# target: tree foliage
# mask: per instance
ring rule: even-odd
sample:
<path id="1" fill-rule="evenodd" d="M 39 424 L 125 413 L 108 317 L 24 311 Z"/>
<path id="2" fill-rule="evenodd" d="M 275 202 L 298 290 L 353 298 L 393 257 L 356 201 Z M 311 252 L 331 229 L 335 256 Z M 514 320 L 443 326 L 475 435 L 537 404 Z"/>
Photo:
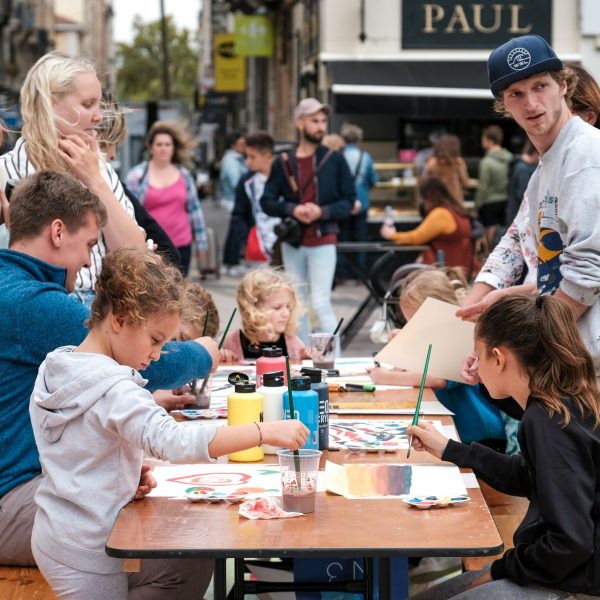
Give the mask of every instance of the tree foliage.
<path id="1" fill-rule="evenodd" d="M 134 20 L 135 36 L 132 44 L 117 43 L 117 94 L 121 100 L 139 101 L 159 100 L 163 98 L 161 24 L 160 20 L 144 23 L 139 15 Z M 196 80 L 198 57 L 198 48 L 189 31 L 184 29 L 178 30 L 171 17 L 167 17 L 167 33 L 169 62 L 170 92 L 171 99 L 180 99 L 190 104 L 193 100 Z"/>

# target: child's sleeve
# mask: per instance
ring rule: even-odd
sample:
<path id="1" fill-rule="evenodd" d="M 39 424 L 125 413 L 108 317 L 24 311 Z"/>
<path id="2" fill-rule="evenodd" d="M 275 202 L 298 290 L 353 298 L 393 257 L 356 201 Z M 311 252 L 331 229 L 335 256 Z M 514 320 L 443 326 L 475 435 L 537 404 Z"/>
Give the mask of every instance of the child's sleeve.
<path id="1" fill-rule="evenodd" d="M 211 423 L 200 427 L 189 427 L 177 422 L 161 407 L 156 404 L 148 391 L 134 384 L 130 381 L 125 380 L 114 386 L 103 399 L 104 406 L 99 406 L 99 418 L 101 423 L 107 430 L 112 431 L 131 444 L 144 450 L 144 452 L 156 458 L 180 464 L 213 461 L 208 452 L 208 446 L 214 437 L 217 427 Z"/>
<path id="2" fill-rule="evenodd" d="M 511 495 L 529 497 L 531 489 L 531 485 L 529 473 L 526 463 L 521 455 L 504 455 L 476 442 L 468 444 L 463 444 L 450 439 L 441 459 L 449 461 L 460 467 L 471 468 L 475 473 L 477 477 L 482 479 L 491 486 L 501 492 Z"/>

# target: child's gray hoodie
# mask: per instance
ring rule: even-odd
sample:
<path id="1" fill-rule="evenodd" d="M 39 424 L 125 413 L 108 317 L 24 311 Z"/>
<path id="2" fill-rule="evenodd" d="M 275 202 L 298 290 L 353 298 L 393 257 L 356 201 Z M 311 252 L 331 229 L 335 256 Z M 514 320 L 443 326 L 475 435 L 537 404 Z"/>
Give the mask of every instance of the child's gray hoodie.
<path id="1" fill-rule="evenodd" d="M 215 435 L 215 426 L 186 427 L 174 421 L 143 387 L 146 382 L 136 370 L 119 364 L 107 356 L 89 353 L 73 352 L 74 347 L 63 347 L 49 354 L 40 367 L 30 403 L 30 413 L 44 477 L 35 497 L 38 506 L 33 533 L 34 539 L 46 553 L 67 566 L 94 573 L 121 572 L 121 560 L 108 557 L 104 549 L 119 510 L 131 500 L 138 486 L 144 453 L 176 463 L 209 462 L 208 445 Z"/>

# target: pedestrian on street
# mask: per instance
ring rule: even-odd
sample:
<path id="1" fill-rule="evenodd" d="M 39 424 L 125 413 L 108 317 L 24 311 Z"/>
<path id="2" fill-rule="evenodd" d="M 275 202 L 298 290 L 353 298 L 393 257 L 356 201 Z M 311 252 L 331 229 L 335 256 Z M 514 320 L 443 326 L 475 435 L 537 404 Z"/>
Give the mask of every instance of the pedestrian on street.
<path id="1" fill-rule="evenodd" d="M 345 142 L 343 153 L 354 179 L 356 192 L 350 219 L 341 222 L 340 241 L 366 242 L 368 234 L 367 214 L 370 204 L 369 192 L 372 187 L 378 182 L 379 178 L 373 164 L 371 154 L 358 146 L 363 141 L 363 130 L 359 126 L 346 122 L 341 129 L 341 135 Z M 359 252 L 356 256 L 356 262 L 363 272 L 367 272 L 367 256 L 365 252 Z M 339 275 L 342 279 L 352 277 L 351 271 L 347 268 L 338 268 Z M 343 254 L 339 259 L 339 263 L 343 263 Z"/>
<path id="2" fill-rule="evenodd" d="M 509 165 L 513 158 L 512 153 L 502 147 L 503 135 L 502 129 L 496 125 L 490 125 L 484 129 L 481 138 L 481 145 L 485 152 L 484 157 L 480 160 L 478 186 L 475 202 L 478 211 L 479 219 L 485 228 L 488 245 L 492 247 L 494 234 L 497 227 L 505 224 L 508 190 L 508 181 Z"/>
<path id="3" fill-rule="evenodd" d="M 193 142 L 182 127 L 176 123 L 157 120 L 151 127 L 146 140 L 146 145 L 151 158 L 137 165 L 128 173 L 126 183 L 131 191 L 166 232 L 175 245 L 180 255 L 179 268 L 183 275 L 187 277 L 193 250 L 199 258 L 208 250 L 208 242 L 204 217 L 198 196 L 195 181 L 191 173 L 184 165 L 191 157 Z"/>
<path id="4" fill-rule="evenodd" d="M 331 107 L 313 98 L 304 98 L 297 106 L 294 112 L 295 125 L 299 133 L 300 140 L 295 152 L 284 153 L 275 160 L 260 203 L 266 214 L 284 219 L 279 230 L 280 234 L 283 266 L 288 273 L 296 278 L 303 304 L 313 310 L 320 332 L 333 332 L 337 322 L 331 302 L 331 291 L 336 265 L 336 244 L 339 231 L 339 222 L 349 217 L 355 197 L 354 181 L 343 154 L 325 148 L 321 143 L 326 132 Z M 304 342 L 308 344 L 309 322 L 306 316 L 302 319 L 299 335 Z"/>
<path id="5" fill-rule="evenodd" d="M 221 160 L 219 179 L 220 194 L 221 204 L 226 208 L 228 212 L 232 211 L 235 199 L 235 190 L 242 176 L 246 173 L 248 169 L 245 163 L 246 139 L 240 132 L 234 131 L 227 135 L 226 140 L 227 148 Z"/>

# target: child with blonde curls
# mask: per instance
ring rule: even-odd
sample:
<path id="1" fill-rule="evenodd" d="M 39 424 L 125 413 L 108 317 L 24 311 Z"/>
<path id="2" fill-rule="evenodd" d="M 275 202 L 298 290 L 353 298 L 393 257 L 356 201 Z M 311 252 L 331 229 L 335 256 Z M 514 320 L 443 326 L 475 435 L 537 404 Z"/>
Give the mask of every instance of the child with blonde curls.
<path id="1" fill-rule="evenodd" d="M 36 495 L 37 510 L 32 535 L 32 550 L 37 564 L 58 598 L 115 599 L 156 597 L 157 588 L 161 598 L 192 600 L 203 596 L 212 574 L 212 560 L 168 559 L 143 560 L 140 573 L 124 574 L 121 560 L 105 555 L 105 546 L 119 510 L 133 499 L 141 498 L 157 485 L 148 466 L 142 464 L 144 453 L 175 463 L 208 462 L 222 455 L 266 443 L 293 449 L 303 446 L 309 431 L 297 420 L 256 423 L 227 427 L 208 426 L 189 428 L 171 418 L 152 398 L 139 371 L 160 358 L 162 346 L 176 334 L 182 310 L 182 278 L 177 268 L 166 264 L 159 255 L 142 249 L 122 248 L 106 256 L 98 277 L 88 334 L 80 346 L 66 346 L 49 353 L 41 366 L 30 401 L 30 415 L 44 473 Z"/>
<path id="2" fill-rule="evenodd" d="M 428 375 L 425 384 L 433 389 L 437 398 L 443 405 L 454 413 L 454 422 L 460 437 L 464 442 L 479 441 L 496 449 L 505 450 L 505 437 L 504 425 L 500 411 L 483 397 L 479 390 L 479 385 L 469 385 Z M 411 318 L 425 300 L 429 297 L 457 305 L 466 294 L 466 281 L 460 270 L 449 270 L 448 274 L 442 270 L 426 269 L 411 274 L 401 291 L 400 300 L 400 308 L 407 321 Z M 422 373 L 399 370 L 389 370 L 379 367 L 370 371 L 370 375 L 374 382 L 379 384 L 420 386 Z"/>
<path id="3" fill-rule="evenodd" d="M 272 269 L 260 269 L 248 272 L 240 282 L 237 291 L 237 300 L 242 320 L 242 328 L 229 333 L 222 347 L 232 352 L 236 360 L 260 358 L 263 348 L 274 346 L 281 348 L 284 356 L 288 355 L 291 360 L 299 360 L 310 357 L 303 343 L 296 334 L 298 327 L 301 308 L 294 284 L 283 272 Z"/>

